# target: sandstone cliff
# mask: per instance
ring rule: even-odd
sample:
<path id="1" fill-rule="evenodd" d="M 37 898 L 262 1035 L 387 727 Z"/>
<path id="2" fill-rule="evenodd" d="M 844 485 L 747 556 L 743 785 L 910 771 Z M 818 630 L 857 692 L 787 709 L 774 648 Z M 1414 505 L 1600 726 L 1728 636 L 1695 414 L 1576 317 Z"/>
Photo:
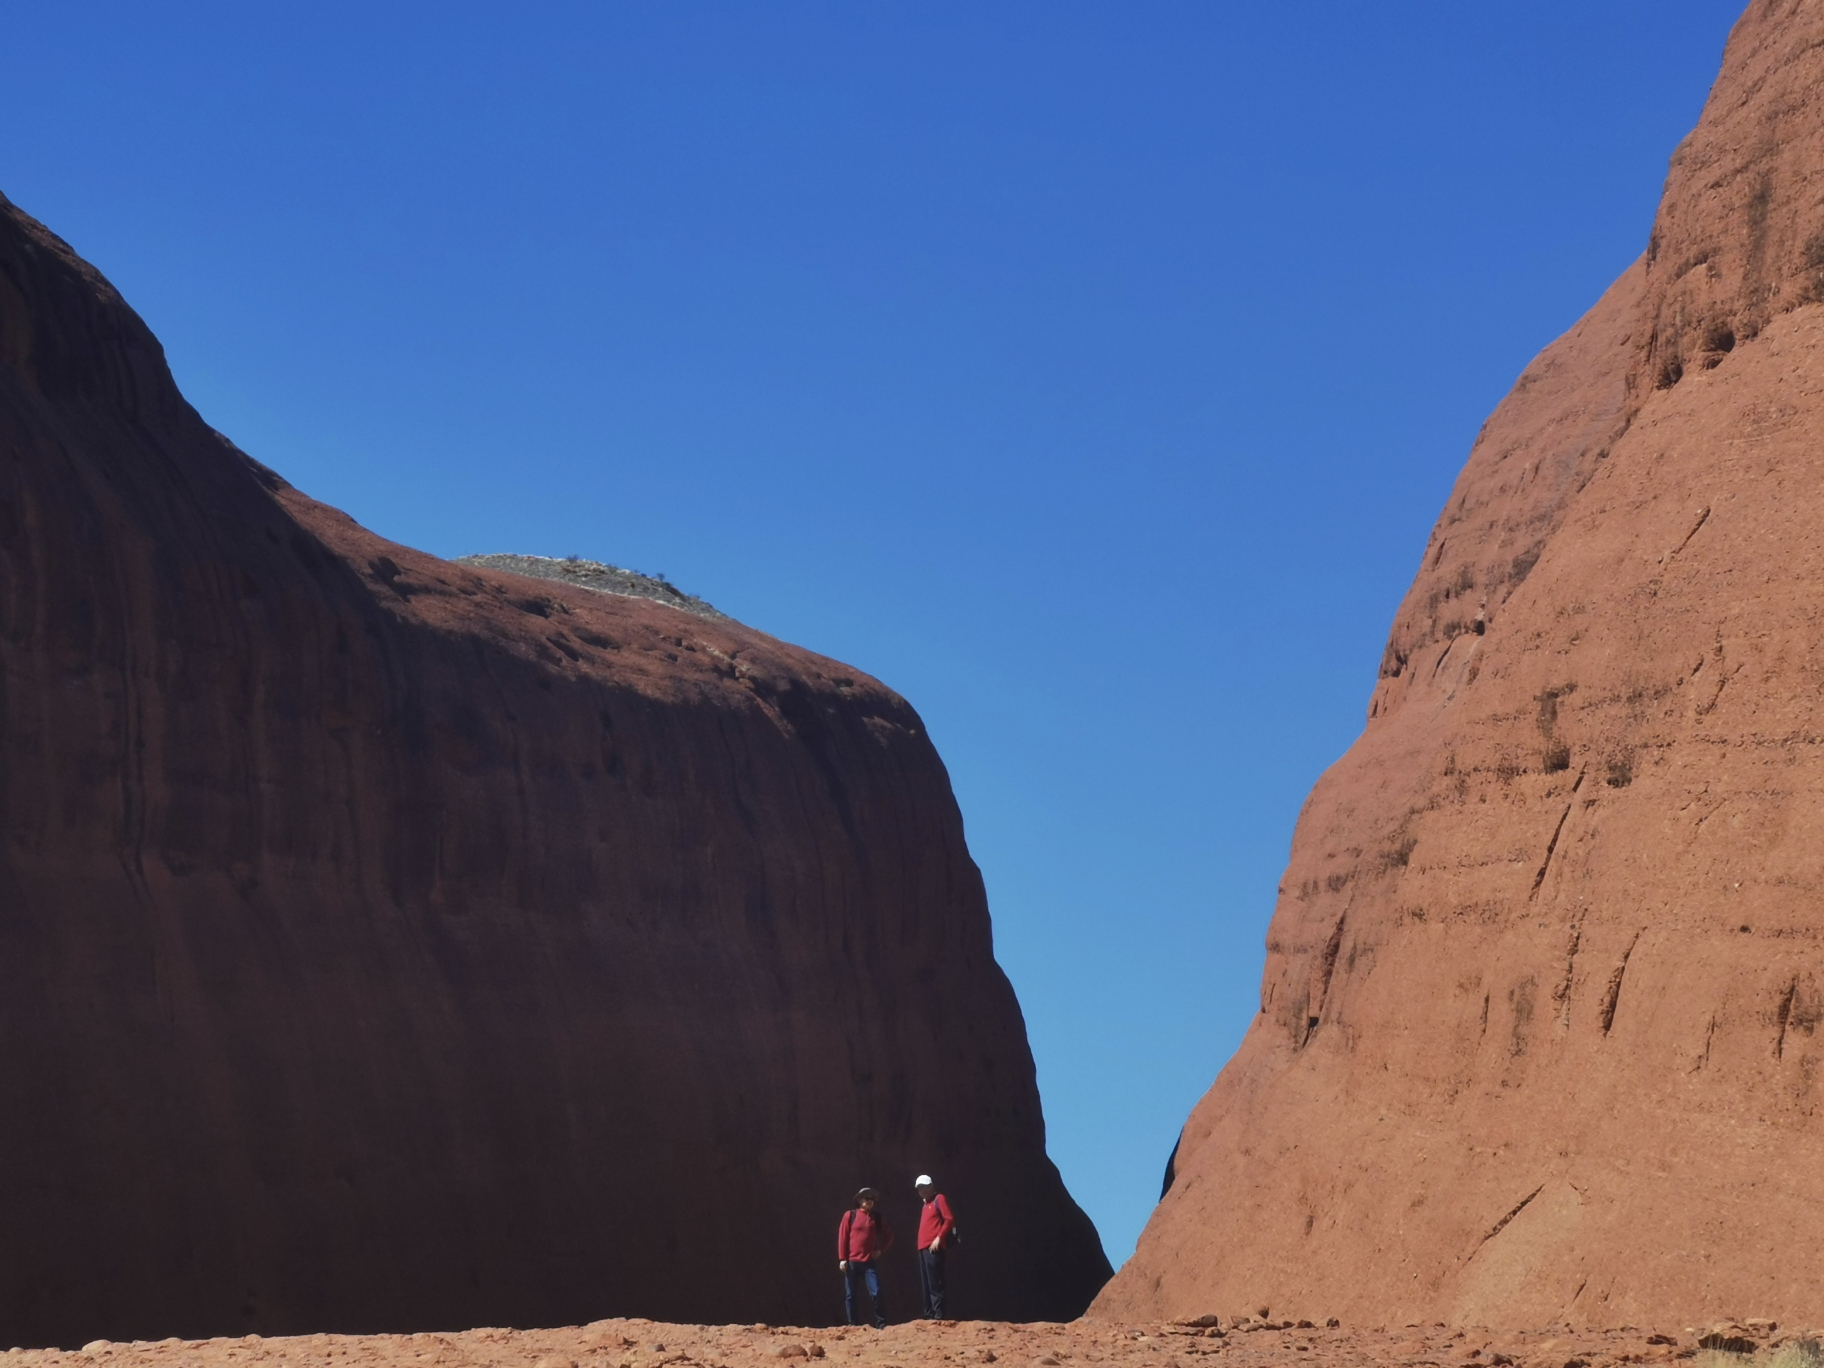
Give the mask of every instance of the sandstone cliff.
<path id="1" fill-rule="evenodd" d="M 1363 736 L 1315 787 L 1301 817 L 1271 927 L 1259 1018 L 1183 1131 L 1172 1182 L 1131 1260 L 1094 1307 L 1111 1317 L 1255 1310 L 1380 1322 L 1654 1324 L 1724 1314 L 1815 1318 L 1824 1254 L 1809 1238 L 1824 1212 L 1824 547 L 1824 103 L 1824 2 L 1757 0 L 1737 25 L 1699 128 L 1678 148 L 1647 251 L 1582 322 L 1531 365 L 1478 439 L 1395 622 Z"/>
<path id="2" fill-rule="evenodd" d="M 855 1185 L 880 1183 L 902 1232 L 896 1310 L 911 1314 L 910 1177 L 937 1170 L 967 1222 L 959 1311 L 1020 1319 L 1076 1315 L 1109 1274 L 1098 1240 L 1050 1165 L 1020 1009 L 993 957 L 987 905 L 943 767 L 912 707 L 868 677 L 750 630 L 646 601 L 447 563 L 380 540 L 245 457 L 201 421 L 175 390 L 155 339 L 105 282 L 45 230 L 0 199 L 0 1116 L 0 1344 L 223 1333 L 574 1323 L 609 1314 L 823 1323 L 840 1314 L 832 1232 Z"/>

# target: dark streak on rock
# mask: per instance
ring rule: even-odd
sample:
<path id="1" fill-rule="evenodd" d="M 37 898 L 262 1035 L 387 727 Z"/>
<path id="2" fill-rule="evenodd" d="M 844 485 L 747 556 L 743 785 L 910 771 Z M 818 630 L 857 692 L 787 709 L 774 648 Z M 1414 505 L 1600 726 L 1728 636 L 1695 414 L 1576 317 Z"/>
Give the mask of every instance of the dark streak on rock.
<path id="1" fill-rule="evenodd" d="M 1477 1249 L 1470 1254 L 1472 1259 L 1488 1242 L 1494 1238 L 1524 1210 L 1543 1190 L 1543 1182 L 1524 1198 L 1498 1221 L 1494 1225 L 1478 1244 Z"/>
<path id="2" fill-rule="evenodd" d="M 1619 964 L 1610 977 L 1600 1018 L 1602 1033 L 1605 1037 L 1611 1032 L 1627 965 L 1642 933 L 1637 932 Z"/>
<path id="3" fill-rule="evenodd" d="M 1789 985 L 1782 998 L 1777 1014 L 1778 1032 L 1776 1042 L 1776 1059 L 1782 1059 L 1785 1040 L 1790 1022 L 1798 985 L 1796 976 Z"/>
<path id="4" fill-rule="evenodd" d="M 1535 900 L 1543 884 L 1565 824 L 1575 804 L 1567 804 L 1549 841 L 1544 860 L 1536 875 L 1529 893 L 1529 902 Z M 1571 790 L 1573 797 L 1580 788 L 1585 771 L 1581 771 Z"/>

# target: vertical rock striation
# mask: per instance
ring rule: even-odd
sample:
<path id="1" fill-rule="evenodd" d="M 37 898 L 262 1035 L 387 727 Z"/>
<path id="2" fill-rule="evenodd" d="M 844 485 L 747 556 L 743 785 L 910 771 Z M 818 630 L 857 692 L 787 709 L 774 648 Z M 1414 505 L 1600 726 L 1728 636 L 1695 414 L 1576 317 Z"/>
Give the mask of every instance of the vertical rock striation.
<path id="1" fill-rule="evenodd" d="M 879 1183 L 902 1230 L 915 1214 L 910 1177 L 935 1167 L 966 1217 L 970 1253 L 957 1298 L 968 1314 L 1024 1319 L 1076 1315 L 1109 1274 L 1095 1234 L 1050 1165 L 1021 1012 L 993 956 L 985 896 L 942 765 L 912 707 L 870 678 L 750 630 L 649 602 L 448 563 L 387 543 L 299 494 L 206 427 L 175 390 L 154 337 L 96 273 L 33 221 L 0 199 L 0 1115 L 7 1218 L 0 1225 L 0 1342 L 576 1322 L 608 1314 L 822 1323 L 839 1311 L 831 1232 L 855 1185 Z M 910 1240 L 902 1240 L 896 1310 L 912 1312 Z"/>
<path id="2" fill-rule="evenodd" d="M 1648 250 L 1581 323 L 1531 365 L 1477 440 L 1395 621 L 1363 735 L 1311 793 L 1272 920 L 1259 1019 L 1185 1127 L 1169 1188 L 1130 1262 L 1095 1303 L 1099 1314 L 1134 1316 L 1256 1309 L 1380 1322 L 1649 1324 L 1727 1314 L 1815 1318 L 1824 1254 L 1804 1236 L 1824 1215 L 1824 498 L 1824 7 L 1821 0 L 1756 0 L 1737 25 L 1699 128 L 1677 150 Z"/>

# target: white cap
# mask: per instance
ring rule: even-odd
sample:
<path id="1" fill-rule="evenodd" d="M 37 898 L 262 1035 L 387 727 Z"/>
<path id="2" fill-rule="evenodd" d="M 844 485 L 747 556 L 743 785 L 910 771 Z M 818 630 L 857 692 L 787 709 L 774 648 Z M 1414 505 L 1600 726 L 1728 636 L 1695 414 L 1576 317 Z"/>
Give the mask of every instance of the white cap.
<path id="1" fill-rule="evenodd" d="M 915 1187 L 934 1186 L 932 1178 L 929 1175 L 921 1174 L 915 1180 Z"/>

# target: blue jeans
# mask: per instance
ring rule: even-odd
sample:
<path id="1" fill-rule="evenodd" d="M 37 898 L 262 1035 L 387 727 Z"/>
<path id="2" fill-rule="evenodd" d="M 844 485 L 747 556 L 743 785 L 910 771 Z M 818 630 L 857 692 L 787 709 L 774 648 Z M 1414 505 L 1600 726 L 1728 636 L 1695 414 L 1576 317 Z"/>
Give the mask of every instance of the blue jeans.
<path id="1" fill-rule="evenodd" d="M 886 1321 L 877 1273 L 871 1262 L 850 1260 L 844 1274 L 845 1293 L 844 1298 L 846 1324 L 857 1325 L 855 1313 L 857 1279 L 864 1281 L 873 1315 L 873 1323 L 876 1328 L 885 1328 Z"/>

